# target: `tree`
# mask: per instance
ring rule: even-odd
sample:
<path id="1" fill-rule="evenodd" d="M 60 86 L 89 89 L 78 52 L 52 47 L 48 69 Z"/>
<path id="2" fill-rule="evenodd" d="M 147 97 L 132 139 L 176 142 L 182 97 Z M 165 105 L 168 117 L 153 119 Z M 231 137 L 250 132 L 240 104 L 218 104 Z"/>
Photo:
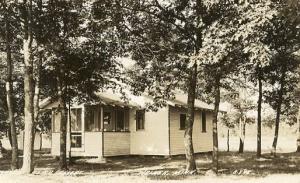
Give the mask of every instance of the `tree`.
<path id="1" fill-rule="evenodd" d="M 266 38 L 266 42 L 275 53 L 270 64 L 267 68 L 267 78 L 269 83 L 273 86 L 272 91 L 268 92 L 266 99 L 267 101 L 272 107 L 276 111 L 275 124 L 275 129 L 274 138 L 272 146 L 272 154 L 276 155 L 276 150 L 278 138 L 279 126 L 281 114 L 286 113 L 288 108 L 291 106 L 290 104 L 293 99 L 292 94 L 296 88 L 297 81 L 299 78 L 297 71 L 299 66 L 299 62 L 294 54 L 300 47 L 300 29 L 298 28 L 300 20 L 294 19 L 296 15 L 292 8 L 290 8 L 289 2 L 282 2 L 282 6 L 279 11 L 281 12 L 272 20 L 271 28 L 269 30 Z"/>
<path id="2" fill-rule="evenodd" d="M 187 113 L 186 126 L 184 135 L 185 153 L 187 162 L 186 169 L 187 172 L 196 172 L 196 167 L 192 139 L 194 116 L 194 102 L 197 97 L 196 90 L 198 87 L 201 68 L 195 61 L 194 58 L 202 47 L 203 39 L 203 31 L 221 17 L 223 16 L 221 12 L 226 12 L 226 6 L 220 2 L 220 4 L 212 4 L 200 0 L 194 1 L 178 1 L 176 0 L 162 3 L 156 0 L 150 0 L 141 2 L 129 1 L 121 6 L 128 15 L 129 25 L 125 27 L 129 35 L 128 42 L 128 49 L 131 54 L 131 58 L 137 62 L 131 73 L 133 90 L 137 94 L 145 92 L 149 95 L 154 97 L 154 101 L 158 107 L 163 106 L 165 100 L 174 97 L 174 89 L 179 88 L 187 92 L 188 97 L 187 102 Z M 144 82 L 134 82 L 138 80 Z"/>
<path id="3" fill-rule="evenodd" d="M 263 83 L 265 79 L 265 74 L 264 69 L 269 63 L 273 54 L 271 50 L 269 45 L 264 43 L 262 40 L 266 37 L 266 33 L 265 29 L 270 22 L 273 16 L 274 16 L 278 13 L 276 3 L 268 2 L 262 2 L 262 4 L 254 4 L 259 11 L 255 12 L 250 16 L 256 17 L 259 16 L 258 12 L 261 11 L 260 13 L 264 15 L 261 21 L 255 23 L 255 17 L 253 23 L 256 25 L 252 30 L 252 35 L 250 36 L 250 40 L 245 43 L 243 51 L 249 55 L 249 62 L 245 63 L 243 67 L 245 68 L 251 81 L 255 84 L 257 84 L 258 97 L 257 104 L 257 154 L 258 159 L 261 155 L 261 131 L 262 115 L 261 117 L 262 112 L 263 92 Z M 262 8 L 267 6 L 267 9 Z"/>
<path id="4" fill-rule="evenodd" d="M 46 74 L 41 77 L 42 92 L 58 100 L 60 104 L 57 110 L 61 115 L 61 128 L 60 169 L 64 170 L 68 170 L 67 163 L 66 138 L 67 128 L 67 104 L 71 105 L 75 102 L 79 103 L 84 102 L 88 103 L 97 100 L 95 93 L 105 87 L 115 88 L 117 84 L 123 78 L 120 76 L 121 65 L 114 59 L 120 54 L 119 31 L 114 27 L 118 26 L 120 21 L 115 6 L 109 6 L 113 1 L 97 1 L 93 2 L 87 1 L 76 2 L 64 1 L 49 3 L 48 10 L 44 13 L 49 16 L 45 17 L 48 24 L 44 25 L 46 27 L 45 42 L 45 52 L 48 57 L 42 72 Z"/>
<path id="5" fill-rule="evenodd" d="M 34 169 L 33 164 L 33 158 L 34 132 L 34 104 L 33 100 L 34 94 L 34 86 L 33 71 L 34 67 L 33 58 L 32 51 L 33 53 L 32 46 L 33 38 L 32 25 L 33 21 L 32 12 L 33 4 L 32 0 L 24 0 L 22 6 L 22 17 L 24 22 L 22 27 L 23 33 L 23 41 L 24 63 L 24 97 L 25 101 L 24 114 L 25 115 L 24 120 L 25 126 L 24 143 L 23 164 L 22 171 L 25 173 L 32 173 Z"/>
<path id="6" fill-rule="evenodd" d="M 258 3 L 253 1 L 243 2 L 239 2 L 233 1 L 226 4 L 226 13 L 224 13 L 222 17 L 206 30 L 205 30 L 203 46 L 200 50 L 198 55 L 196 58 L 200 65 L 201 64 L 207 65 L 206 74 L 208 79 L 205 79 L 210 92 L 213 92 L 214 103 L 215 107 L 213 125 L 214 131 L 213 139 L 214 137 L 213 162 L 213 168 L 216 173 L 218 172 L 218 149 L 217 128 L 218 110 L 220 99 L 220 87 L 227 87 L 228 83 L 224 82 L 228 76 L 226 75 L 239 73 L 240 71 L 245 72 L 243 67 L 254 61 L 258 61 L 257 68 L 261 68 L 259 65 L 265 61 L 265 46 L 261 43 L 257 43 L 258 40 L 264 36 L 264 32 L 262 28 L 267 24 L 276 12 L 276 10 L 273 10 L 273 6 L 271 1 Z M 235 70 L 241 70 L 238 72 Z"/>
<path id="7" fill-rule="evenodd" d="M 299 77 L 296 73 L 296 71 L 299 66 L 299 61 L 294 58 L 290 55 L 290 56 L 284 55 L 286 56 L 281 56 L 275 57 L 274 62 L 276 62 L 269 66 L 274 68 L 273 72 L 269 70 L 268 75 L 270 84 L 274 85 L 271 91 L 267 91 L 266 100 L 276 112 L 275 123 L 275 127 L 274 138 L 272 146 L 272 154 L 275 155 L 276 153 L 276 149 L 278 138 L 279 126 L 281 114 L 287 113 L 290 109 L 294 99 L 293 95 Z"/>
<path id="8" fill-rule="evenodd" d="M 2 76 L 5 76 L 5 73 L 3 68 L 5 68 L 5 62 L 3 58 L 5 56 L 0 56 L 0 92 L 0 141 L 1 141 L 3 137 L 6 133 L 9 128 L 9 127 L 6 122 L 7 118 L 7 112 L 6 106 L 7 99 L 6 101 L 5 86 L 5 78 Z M 1 144 L 1 148 L 0 157 L 3 157 L 3 151 L 2 142 L 0 142 Z"/>
<path id="9" fill-rule="evenodd" d="M 238 88 L 237 90 L 233 89 L 232 91 L 228 91 L 224 96 L 224 100 L 230 103 L 233 109 L 229 111 L 227 115 L 229 119 L 224 122 L 226 122 L 230 125 L 237 126 L 239 127 L 239 148 L 238 152 L 243 154 L 244 150 L 245 137 L 246 129 L 246 124 L 253 123 L 254 121 L 253 117 L 249 116 L 248 112 L 252 111 L 255 107 L 252 100 L 249 100 L 250 95 L 254 95 L 252 91 L 250 94 L 244 81 L 241 79 L 241 81 L 235 81 L 235 85 L 231 88 Z M 239 75 L 239 79 L 244 77 L 240 76 Z"/>
<path id="10" fill-rule="evenodd" d="M 227 128 L 227 152 L 231 151 L 230 150 L 230 130 L 234 128 L 235 126 L 234 122 L 232 121 L 234 120 L 231 120 L 229 115 L 227 114 L 229 113 L 226 113 L 220 116 L 220 120 L 218 120 L 222 122 L 222 124 L 224 124 Z"/>
<path id="11" fill-rule="evenodd" d="M 213 169 L 215 173 L 218 173 L 218 133 L 217 124 L 218 120 L 219 108 L 221 97 L 221 88 L 226 88 L 230 87 L 228 82 L 226 79 L 230 78 L 230 75 L 236 73 L 238 68 L 239 64 L 243 63 L 243 59 L 244 57 L 242 53 L 238 50 L 241 50 L 239 46 L 236 46 L 236 48 L 231 50 L 233 51 L 230 53 L 217 63 L 207 64 L 204 68 L 204 74 L 203 74 L 206 81 L 206 92 L 207 94 L 212 96 L 214 103 L 213 129 Z"/>
<path id="12" fill-rule="evenodd" d="M 6 60 L 7 66 L 6 71 L 7 69 L 6 76 L 6 95 L 7 101 L 8 119 L 10 126 L 10 131 L 11 137 L 10 135 L 12 150 L 12 152 L 11 169 L 13 170 L 18 169 L 19 165 L 18 164 L 18 149 L 17 136 L 15 120 L 15 112 L 13 94 L 13 82 L 12 78 L 13 74 L 12 48 L 11 48 L 13 43 L 12 36 L 12 32 L 11 28 L 12 24 L 12 18 L 14 13 L 13 8 L 13 3 L 5 1 L 1 3 L 1 8 L 4 12 L 4 14 L 3 19 L 5 23 L 4 28 L 5 26 L 4 37 L 3 35 L 5 42 Z"/>

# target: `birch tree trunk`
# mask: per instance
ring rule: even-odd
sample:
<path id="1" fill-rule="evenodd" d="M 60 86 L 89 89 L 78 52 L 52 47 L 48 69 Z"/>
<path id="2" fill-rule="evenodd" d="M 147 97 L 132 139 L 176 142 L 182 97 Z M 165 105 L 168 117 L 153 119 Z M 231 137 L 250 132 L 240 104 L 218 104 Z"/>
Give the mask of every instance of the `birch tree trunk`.
<path id="1" fill-rule="evenodd" d="M 42 53 L 40 51 L 40 46 L 37 46 L 38 50 L 39 50 L 39 54 L 38 59 L 36 63 L 35 71 L 35 75 L 34 80 L 35 78 L 34 93 L 34 97 L 33 101 L 34 105 L 34 117 L 33 134 L 33 138 L 35 138 L 36 125 L 38 124 L 39 120 L 39 113 L 40 107 L 39 109 L 40 92 L 40 74 L 42 62 Z M 34 140 L 32 144 L 32 148 L 34 151 Z"/>
<path id="2" fill-rule="evenodd" d="M 34 137 L 35 139 L 35 135 L 36 125 L 39 124 L 39 115 L 40 110 L 39 106 L 40 94 L 40 81 L 41 73 L 43 58 L 43 52 L 41 44 L 39 39 L 37 38 L 36 40 L 37 44 L 36 49 L 37 47 L 38 56 L 35 62 L 34 75 L 35 82 L 34 95 L 34 124 L 35 122 L 34 129 Z M 38 17 L 41 17 L 42 15 L 42 0 L 38 0 L 37 2 L 38 12 Z M 39 149 L 41 150 L 42 146 L 42 131 L 40 131 L 40 145 Z M 37 31 L 39 35 L 43 34 L 41 30 L 40 24 L 39 26 L 38 24 Z M 33 144 L 33 150 L 34 148 L 34 142 Z M 42 20 L 38 20 L 36 21 L 40 21 Z"/>
<path id="3" fill-rule="evenodd" d="M 215 101 L 214 106 L 213 123 L 213 152 L 212 156 L 213 164 L 213 170 L 217 175 L 218 173 L 218 131 L 217 126 L 218 116 L 220 100 L 220 78 L 218 78 L 216 79 L 215 88 Z"/>
<path id="4" fill-rule="evenodd" d="M 240 134 L 239 135 L 240 140 L 239 147 L 239 151 L 237 152 L 242 153 L 244 152 L 245 134 L 246 118 L 246 116 L 243 116 L 243 120 L 242 118 L 240 118 L 239 125 Z"/>
<path id="5" fill-rule="evenodd" d="M 31 20 L 32 4 L 32 0 L 24 0 L 24 36 L 23 41 L 24 63 L 24 97 L 25 101 L 24 110 L 25 117 L 24 118 L 25 126 L 24 143 L 23 164 L 22 171 L 25 173 L 32 173 L 34 169 L 33 164 L 33 156 L 34 150 L 33 152 L 34 132 L 34 104 L 33 100 L 34 96 L 34 87 L 33 70 L 32 39 Z"/>
<path id="6" fill-rule="evenodd" d="M 12 43 L 11 36 L 10 23 L 9 21 L 8 12 L 6 12 L 5 21 L 5 31 L 6 51 L 7 70 L 6 87 L 7 108 L 8 110 L 8 120 L 10 124 L 10 139 L 12 150 L 11 165 L 11 169 L 14 170 L 19 168 L 18 161 L 18 148 L 17 137 L 15 121 L 14 113 L 13 96 L 13 82 L 12 78 L 13 68 L 12 58 L 11 49 L 11 41 Z"/>
<path id="7" fill-rule="evenodd" d="M 197 64 L 195 63 L 190 73 L 190 78 L 188 92 L 188 96 L 187 103 L 188 107 L 187 112 L 186 126 L 184 136 L 184 142 L 186 158 L 187 162 L 186 171 L 189 172 L 196 172 L 196 165 L 194 156 L 194 152 L 192 136 L 193 131 L 194 115 L 194 106 L 196 94 L 196 90 L 197 72 Z"/>
<path id="8" fill-rule="evenodd" d="M 9 129 L 7 130 L 8 134 L 8 138 L 11 148 L 12 146 L 12 141 L 11 130 L 11 126 L 9 123 Z"/>
<path id="9" fill-rule="evenodd" d="M 257 113 L 258 111 L 257 120 L 257 158 L 260 158 L 261 156 L 261 118 L 262 102 L 262 82 L 261 73 L 259 73 L 258 83 L 259 87 L 258 105 L 258 108 Z M 259 72 L 261 72 L 260 70 Z"/>

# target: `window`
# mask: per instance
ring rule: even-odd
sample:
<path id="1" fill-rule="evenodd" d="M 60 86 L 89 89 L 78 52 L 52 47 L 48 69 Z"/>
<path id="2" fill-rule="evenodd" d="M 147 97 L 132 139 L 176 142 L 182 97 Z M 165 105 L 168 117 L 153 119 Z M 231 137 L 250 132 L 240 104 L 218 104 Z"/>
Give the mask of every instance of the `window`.
<path id="1" fill-rule="evenodd" d="M 85 109 L 85 131 L 90 131 L 88 132 L 95 131 L 100 131 L 100 126 L 101 128 L 100 121 L 100 111 L 98 106 L 86 106 Z"/>
<path id="2" fill-rule="evenodd" d="M 82 129 L 82 119 L 81 121 L 82 109 L 80 108 L 73 108 L 75 109 L 71 109 L 71 131 L 81 131 Z"/>
<path id="3" fill-rule="evenodd" d="M 72 109 L 71 110 L 71 147 L 74 148 L 81 148 L 82 146 L 82 113 L 82 109 L 80 108 L 74 108 Z"/>
<path id="4" fill-rule="evenodd" d="M 129 127 L 129 122 L 128 118 L 129 118 L 127 110 L 119 109 L 107 109 L 103 111 L 103 119 L 104 131 L 127 131 L 129 130 L 128 125 Z"/>
<path id="5" fill-rule="evenodd" d="M 180 130 L 185 130 L 186 120 L 186 114 L 180 114 Z"/>
<path id="6" fill-rule="evenodd" d="M 125 130 L 125 124 L 124 115 L 124 111 L 118 111 L 120 110 L 116 111 L 116 131 L 121 131 Z"/>
<path id="7" fill-rule="evenodd" d="M 206 132 L 206 112 L 204 111 L 203 110 L 201 116 L 202 114 L 202 132 Z"/>
<path id="8" fill-rule="evenodd" d="M 103 111 L 103 125 L 104 131 L 110 131 L 114 130 L 115 126 L 113 123 L 113 119 L 114 121 L 113 116 L 114 116 L 112 111 L 110 110 L 107 110 Z"/>
<path id="9" fill-rule="evenodd" d="M 81 148 L 82 146 L 82 137 L 81 133 L 75 132 L 76 133 L 72 133 L 71 138 L 71 147 L 74 148 Z"/>
<path id="10" fill-rule="evenodd" d="M 103 121 L 104 125 L 110 125 L 111 123 L 111 112 L 104 112 L 103 117 Z"/>
<path id="11" fill-rule="evenodd" d="M 137 110 L 136 113 L 136 130 L 144 130 L 145 128 L 145 110 Z"/>

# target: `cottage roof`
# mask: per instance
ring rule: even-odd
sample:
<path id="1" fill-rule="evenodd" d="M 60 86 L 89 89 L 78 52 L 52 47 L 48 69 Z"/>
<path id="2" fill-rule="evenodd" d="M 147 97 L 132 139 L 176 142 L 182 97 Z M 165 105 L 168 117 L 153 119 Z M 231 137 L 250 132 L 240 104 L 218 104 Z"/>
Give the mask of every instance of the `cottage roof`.
<path id="1" fill-rule="evenodd" d="M 146 108 L 146 106 L 153 104 L 153 98 L 149 96 L 145 95 L 139 95 L 141 96 L 134 95 L 128 91 L 123 91 L 122 93 L 116 92 L 109 90 L 108 90 L 104 92 L 98 92 L 97 91 L 96 96 L 100 99 L 92 104 L 100 104 L 114 106 L 122 107 L 137 108 Z M 183 108 L 187 109 L 187 95 L 182 93 L 177 93 L 174 99 L 170 99 L 166 101 L 167 105 L 169 105 L 175 107 Z M 195 108 L 199 110 L 206 110 L 211 111 L 215 108 L 212 104 L 208 104 L 204 102 L 199 100 L 195 100 Z M 54 101 L 49 97 L 40 102 L 40 108 L 42 109 L 55 107 L 55 105 L 53 105 Z M 221 109 L 220 111 L 225 112 L 223 111 L 226 111 Z"/>
<path id="2" fill-rule="evenodd" d="M 177 107 L 186 108 L 187 108 L 187 95 L 181 94 L 176 94 L 175 97 L 175 99 L 171 100 L 169 100 L 169 105 Z M 204 102 L 197 99 L 195 101 L 195 105 L 194 105 L 196 109 L 205 110 L 214 110 L 214 106 L 210 104 Z"/>

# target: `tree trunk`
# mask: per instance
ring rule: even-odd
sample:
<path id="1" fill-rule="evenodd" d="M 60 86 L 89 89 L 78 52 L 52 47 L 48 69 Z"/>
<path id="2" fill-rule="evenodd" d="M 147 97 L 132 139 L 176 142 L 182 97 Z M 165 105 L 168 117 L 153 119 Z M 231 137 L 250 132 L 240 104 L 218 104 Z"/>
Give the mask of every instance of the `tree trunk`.
<path id="1" fill-rule="evenodd" d="M 246 118 L 246 116 L 244 116 L 242 121 L 241 117 L 240 119 L 239 126 L 240 132 L 239 139 L 240 137 L 239 149 L 239 153 L 243 153 L 244 151 L 245 134 Z"/>
<path id="2" fill-rule="evenodd" d="M 35 124 L 38 124 L 39 116 L 39 107 L 40 91 L 40 70 L 41 62 L 42 62 L 40 57 L 39 60 L 37 63 L 35 75 L 35 86 L 34 93 L 35 91 L 34 96 L 34 120 Z"/>
<path id="3" fill-rule="evenodd" d="M 271 154 L 275 156 L 276 154 L 276 150 L 278 138 L 279 132 L 279 127 L 281 111 L 281 107 L 283 100 L 283 91 L 284 87 L 285 73 L 285 67 L 283 66 L 282 70 L 283 68 L 282 74 L 280 80 L 280 87 L 278 99 L 277 104 L 276 112 L 275 127 L 274 140 L 273 138 L 272 149 Z"/>
<path id="4" fill-rule="evenodd" d="M 297 122 L 298 126 L 298 133 L 297 144 L 297 148 L 296 152 L 300 152 L 300 105 L 298 108 Z"/>
<path id="5" fill-rule="evenodd" d="M 40 134 L 40 145 L 39 149 L 41 152 L 43 145 L 43 141 L 42 136 L 43 138 L 41 131 Z"/>
<path id="6" fill-rule="evenodd" d="M 188 96 L 187 103 L 188 107 L 187 112 L 186 127 L 184 135 L 184 142 L 186 158 L 187 162 L 186 171 L 192 173 L 196 172 L 196 165 L 194 155 L 193 143 L 192 138 L 193 129 L 194 117 L 194 106 L 196 94 L 196 90 L 197 72 L 197 64 L 195 63 L 190 73 L 190 79 L 188 89 Z"/>
<path id="7" fill-rule="evenodd" d="M 68 170 L 67 164 L 66 149 L 66 136 L 67 129 L 66 131 L 67 123 L 67 113 L 66 106 L 64 100 L 62 100 L 61 105 L 60 114 L 61 112 L 61 124 L 60 141 L 60 169 L 63 170 Z"/>
<path id="8" fill-rule="evenodd" d="M 276 154 L 276 150 L 278 138 L 279 130 L 280 115 L 281 111 L 281 101 L 279 102 L 280 104 L 277 104 L 280 106 L 277 106 L 276 114 L 275 127 L 274 140 L 273 138 L 272 149 L 271 154 L 275 156 Z M 281 100 L 283 99 L 281 98 L 283 97 L 279 97 L 282 99 L 278 99 Z"/>
<path id="9" fill-rule="evenodd" d="M 31 18 L 32 0 L 24 0 L 24 36 L 23 41 L 24 63 L 24 97 L 25 101 L 24 110 L 25 117 L 24 118 L 25 126 L 24 143 L 23 164 L 22 171 L 25 173 L 32 173 L 34 169 L 33 164 L 33 157 L 34 127 L 34 106 L 33 102 L 34 94 L 34 90 L 33 67 L 32 43 L 31 22 Z"/>
<path id="10" fill-rule="evenodd" d="M 35 78 L 34 101 L 34 120 L 35 124 L 34 129 L 34 138 L 35 136 L 36 125 L 39 124 L 39 115 L 40 110 L 39 106 L 40 94 L 40 81 L 41 73 L 43 58 L 43 54 L 41 44 L 39 39 L 36 40 L 37 44 L 38 57 L 36 61 L 36 66 L 34 72 L 35 76 L 34 80 Z M 39 0 L 37 1 L 38 11 L 39 9 L 38 14 L 39 17 L 42 16 L 42 0 Z M 42 129 L 41 127 L 40 134 L 40 146 L 39 148 L 41 151 L 42 147 Z M 39 25 L 37 28 L 38 34 L 42 34 L 41 28 Z M 33 145 L 33 150 L 34 148 L 34 143 Z M 37 20 L 40 21 L 42 20 Z"/>
<path id="11" fill-rule="evenodd" d="M 258 109 L 257 113 L 258 111 L 257 122 L 257 158 L 260 158 L 261 156 L 261 118 L 262 102 L 262 82 L 261 73 L 259 73 L 258 83 L 259 87 L 258 105 Z M 260 70 L 259 72 L 261 72 Z"/>
<path id="12" fill-rule="evenodd" d="M 25 120 L 24 118 L 25 124 L 24 146 L 24 152 L 23 165 L 22 170 L 23 168 L 24 173 L 32 173 L 33 169 L 33 165 L 32 158 L 33 154 L 34 128 L 34 120 L 33 99 L 33 87 L 34 84 L 33 79 L 33 71 L 31 58 L 30 54 L 31 54 L 28 47 L 28 41 L 24 40 L 24 56 L 24 60 L 26 60 L 27 64 L 25 64 L 24 88 L 25 108 L 24 107 Z"/>
<path id="13" fill-rule="evenodd" d="M 2 141 L 0 139 L 0 158 L 3 158 L 3 152 Z"/>
<path id="14" fill-rule="evenodd" d="M 68 139 L 69 137 L 69 143 L 70 141 L 69 146 L 69 167 L 72 163 L 72 154 L 71 147 L 72 149 L 71 144 L 71 102 L 69 97 L 68 106 L 68 131 L 69 135 Z"/>
<path id="15" fill-rule="evenodd" d="M 62 76 L 64 73 L 62 69 L 60 69 L 60 77 L 58 77 L 58 94 L 60 103 L 59 106 L 59 110 L 61 117 L 60 125 L 61 123 L 60 132 L 60 163 L 59 163 L 61 171 L 62 170 L 68 170 L 67 163 L 66 139 L 67 137 L 67 111 L 66 104 L 64 96 L 65 92 L 64 91 L 63 77 Z"/>
<path id="16" fill-rule="evenodd" d="M 33 100 L 34 110 L 34 116 L 33 133 L 33 140 L 34 138 L 35 139 L 36 126 L 39 122 L 39 113 L 40 107 L 39 109 L 40 91 L 40 75 L 42 60 L 42 55 L 39 51 L 38 61 L 37 59 L 35 70 L 34 68 L 34 77 L 35 81 L 34 90 L 34 96 Z M 32 144 L 32 148 L 34 152 L 34 139 L 33 141 Z M 40 46 L 36 46 L 38 47 L 39 50 L 40 48 Z M 33 156 L 33 153 L 32 154 Z"/>
<path id="17" fill-rule="evenodd" d="M 230 138 L 229 140 L 230 136 L 230 131 L 228 127 L 227 134 L 227 152 L 231 151 L 230 150 Z"/>
<path id="18" fill-rule="evenodd" d="M 11 169 L 14 170 L 19 168 L 18 163 L 18 148 L 17 137 L 15 121 L 14 115 L 13 96 L 13 83 L 12 78 L 13 68 L 11 51 L 11 47 L 10 24 L 8 16 L 7 15 L 5 19 L 5 23 L 6 31 L 5 29 L 6 35 L 6 41 L 7 69 L 6 88 L 7 102 L 8 116 L 8 120 L 10 124 L 10 134 L 12 151 L 11 164 Z"/>
<path id="19" fill-rule="evenodd" d="M 216 78 L 215 89 L 215 101 L 214 106 L 213 123 L 213 152 L 212 156 L 213 164 L 213 170 L 217 175 L 218 173 L 218 131 L 217 127 L 218 117 L 219 108 L 220 100 L 220 78 L 218 77 Z"/>
<path id="20" fill-rule="evenodd" d="M 12 147 L 12 139 L 11 130 L 11 126 L 9 123 L 9 127 L 7 131 L 8 135 L 8 139 L 11 147 Z"/>

